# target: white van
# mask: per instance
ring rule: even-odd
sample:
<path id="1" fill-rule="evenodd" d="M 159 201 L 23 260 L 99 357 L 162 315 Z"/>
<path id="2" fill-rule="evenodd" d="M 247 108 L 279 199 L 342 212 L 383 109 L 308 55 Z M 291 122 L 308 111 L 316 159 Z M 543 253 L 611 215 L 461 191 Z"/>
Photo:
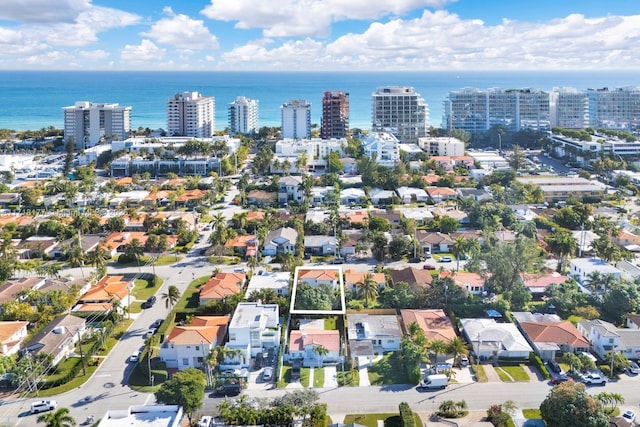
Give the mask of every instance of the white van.
<path id="1" fill-rule="evenodd" d="M 31 414 L 35 414 L 38 413 L 52 410 L 56 408 L 58 403 L 54 400 L 42 400 L 44 401 L 39 401 L 31 403 L 30 412 Z"/>

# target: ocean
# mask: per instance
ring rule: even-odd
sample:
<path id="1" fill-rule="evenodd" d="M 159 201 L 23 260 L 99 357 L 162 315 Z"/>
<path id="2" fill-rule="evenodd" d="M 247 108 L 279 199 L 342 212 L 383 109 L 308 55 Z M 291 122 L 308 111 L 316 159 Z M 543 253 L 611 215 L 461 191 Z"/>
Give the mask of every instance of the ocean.
<path id="1" fill-rule="evenodd" d="M 229 104 L 239 95 L 259 100 L 259 114 L 260 126 L 280 126 L 280 106 L 290 99 L 303 99 L 311 103 L 312 123 L 320 123 L 322 94 L 328 90 L 338 90 L 350 93 L 350 127 L 369 129 L 371 122 L 371 94 L 380 86 L 412 86 L 426 100 L 430 110 L 430 125 L 440 128 L 442 121 L 442 105 L 449 92 L 468 87 L 483 89 L 497 87 L 507 89 L 527 88 L 549 90 L 555 87 L 572 87 L 583 90 L 589 88 L 640 86 L 640 76 L 635 72 L 590 71 L 586 72 L 415 72 L 185 72 L 57 71 L 0 71 L 0 128 L 26 130 L 52 126 L 62 129 L 63 123 L 62 107 L 72 105 L 77 101 L 89 101 L 97 103 L 115 103 L 132 106 L 132 128 L 166 128 L 166 101 L 176 93 L 193 90 L 215 98 L 215 130 L 227 128 L 227 110 Z"/>

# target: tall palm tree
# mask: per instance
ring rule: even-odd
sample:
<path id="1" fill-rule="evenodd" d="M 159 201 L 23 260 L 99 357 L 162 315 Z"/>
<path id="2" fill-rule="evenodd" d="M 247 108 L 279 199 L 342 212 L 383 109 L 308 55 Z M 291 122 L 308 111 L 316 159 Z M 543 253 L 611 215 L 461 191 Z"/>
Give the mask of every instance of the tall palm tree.
<path id="1" fill-rule="evenodd" d="M 140 264 L 140 257 L 144 252 L 144 247 L 138 239 L 134 238 L 130 243 L 126 245 L 124 252 L 127 257 L 130 258 L 135 259 L 139 267 Z"/>
<path id="2" fill-rule="evenodd" d="M 83 251 L 81 245 L 75 245 L 71 250 L 68 255 L 67 262 L 71 267 L 80 267 L 83 278 L 84 277 L 84 273 L 83 269 L 84 263 L 86 259 L 86 255 Z"/>
<path id="3" fill-rule="evenodd" d="M 454 237 L 454 242 L 450 249 L 451 253 L 456 259 L 456 270 L 459 270 L 459 263 L 460 257 L 466 255 L 467 247 L 467 242 L 465 238 L 461 236 L 456 236 L 458 237 Z"/>
<path id="4" fill-rule="evenodd" d="M 558 257 L 558 271 L 562 271 L 565 267 L 566 262 L 568 257 L 576 251 L 577 247 L 577 241 L 569 231 L 558 231 L 545 239 L 552 253 Z"/>
<path id="5" fill-rule="evenodd" d="M 358 293 L 360 297 L 365 299 L 365 303 L 368 308 L 369 306 L 369 302 L 377 297 L 378 293 L 378 284 L 375 280 L 372 273 L 367 273 L 362 280 L 355 285 L 358 287 Z"/>
<path id="6" fill-rule="evenodd" d="M 247 261 L 247 266 L 250 270 L 251 272 L 255 272 L 254 271 L 259 265 L 260 264 L 257 258 L 257 256 L 250 256 Z"/>
<path id="7" fill-rule="evenodd" d="M 76 422 L 74 418 L 69 414 L 70 412 L 68 408 L 60 408 L 55 411 L 39 415 L 36 421 L 38 424 L 45 423 L 46 427 L 71 427 L 76 426 Z"/>
<path id="8" fill-rule="evenodd" d="M 227 224 L 227 221 L 222 212 L 217 212 L 215 216 L 213 217 L 212 222 L 212 229 L 217 230 L 225 228 Z"/>
<path id="9" fill-rule="evenodd" d="M 171 310 L 175 304 L 179 301 L 180 297 L 180 292 L 178 288 L 171 284 L 168 288 L 167 292 L 162 294 L 161 298 L 165 301 L 165 305 L 167 309 Z"/>
<path id="10" fill-rule="evenodd" d="M 329 350 L 325 347 L 321 345 L 318 345 L 314 346 L 313 351 L 316 356 L 318 360 L 318 367 L 322 367 L 322 362 L 324 358 L 325 357 L 329 354 Z"/>
<path id="11" fill-rule="evenodd" d="M 463 355 L 467 355 L 469 352 L 466 342 L 460 337 L 456 337 L 447 344 L 446 349 L 447 353 L 452 355 L 454 359 L 454 364 L 458 357 Z"/>

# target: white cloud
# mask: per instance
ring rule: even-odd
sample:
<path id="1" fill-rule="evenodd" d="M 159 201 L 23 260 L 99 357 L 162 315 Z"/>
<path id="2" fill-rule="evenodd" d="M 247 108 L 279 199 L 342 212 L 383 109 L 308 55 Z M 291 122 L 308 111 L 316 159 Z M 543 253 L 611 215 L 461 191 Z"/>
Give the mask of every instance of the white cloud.
<path id="1" fill-rule="evenodd" d="M 140 45 L 126 45 L 121 52 L 121 59 L 126 63 L 130 62 L 137 63 L 145 62 L 151 65 L 161 61 L 165 54 L 166 50 L 158 47 L 150 40 L 145 39 L 141 41 Z"/>
<path id="2" fill-rule="evenodd" d="M 0 10 L 0 19 L 29 23 L 40 23 L 73 22 L 80 12 L 84 11 L 90 8 L 91 4 L 91 0 L 2 0 Z"/>
<path id="3" fill-rule="evenodd" d="M 85 51 L 79 51 L 78 54 L 79 57 L 85 60 L 92 61 L 90 62 L 102 61 L 110 57 L 110 53 L 104 50 L 97 49 L 99 50 Z"/>
<path id="4" fill-rule="evenodd" d="M 204 24 L 202 20 L 194 20 L 183 14 L 174 14 L 171 8 L 164 7 L 163 11 L 170 16 L 160 20 L 152 25 L 150 31 L 141 35 L 154 39 L 158 43 L 171 45 L 183 49 L 218 49 L 219 45 L 216 37 L 210 33 L 208 29 Z"/>
<path id="5" fill-rule="evenodd" d="M 252 41 L 223 54 L 222 58 L 232 66 L 242 67 L 245 63 L 254 68 L 257 62 L 264 69 L 315 69 L 404 70 L 436 70 L 459 69 L 479 70 L 514 69 L 613 69 L 638 68 L 635 58 L 640 57 L 640 16 L 611 16 L 600 18 L 587 18 L 577 14 L 543 23 L 531 23 L 505 20 L 498 25 L 490 26 L 479 20 L 463 20 L 457 15 L 442 11 L 424 11 L 420 18 L 407 20 L 394 19 L 384 23 L 374 22 L 365 32 L 346 34 L 331 42 L 320 42 L 309 39 L 301 41 L 287 41 L 277 45 L 260 41 Z"/>
<path id="6" fill-rule="evenodd" d="M 434 8 L 439 8 L 452 1 L 449 0 L 332 0 L 280 0 L 275 8 L 272 3 L 262 0 L 235 0 L 231 1 L 211 0 L 211 3 L 200 12 L 212 19 L 226 21 L 237 21 L 236 28 L 242 29 L 263 28 L 263 36 L 268 37 L 311 36 L 326 36 L 331 32 L 331 23 L 346 20 L 368 20 L 390 15 L 401 15 L 410 11 L 427 7 Z"/>

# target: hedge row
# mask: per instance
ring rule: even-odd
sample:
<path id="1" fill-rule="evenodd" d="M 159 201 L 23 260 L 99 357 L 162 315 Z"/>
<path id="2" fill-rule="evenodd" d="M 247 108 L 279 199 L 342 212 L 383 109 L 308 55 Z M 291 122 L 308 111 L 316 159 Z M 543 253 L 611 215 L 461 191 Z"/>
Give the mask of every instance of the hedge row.
<path id="1" fill-rule="evenodd" d="M 546 367 L 543 362 L 539 356 L 532 352 L 531 354 L 530 352 L 530 360 L 533 365 L 539 370 L 546 380 L 550 379 L 550 375 Z"/>
<path id="2" fill-rule="evenodd" d="M 413 412 L 410 408 L 407 402 L 401 402 L 399 405 L 399 409 L 401 421 L 403 427 L 415 427 L 415 420 Z"/>

